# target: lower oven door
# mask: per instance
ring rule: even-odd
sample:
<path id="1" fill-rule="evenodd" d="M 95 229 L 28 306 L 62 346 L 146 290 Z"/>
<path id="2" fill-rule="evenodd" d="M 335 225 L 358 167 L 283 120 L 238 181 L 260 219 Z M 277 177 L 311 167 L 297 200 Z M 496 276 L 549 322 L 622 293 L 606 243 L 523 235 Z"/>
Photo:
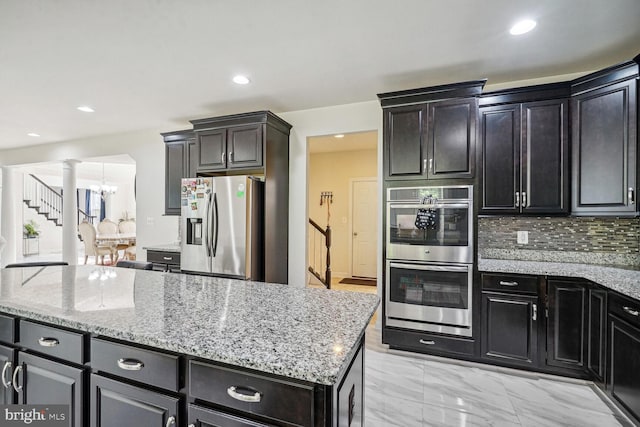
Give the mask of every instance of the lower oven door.
<path id="1" fill-rule="evenodd" d="M 414 263 L 387 261 L 386 272 L 386 325 L 392 326 L 467 336 L 472 336 L 471 324 L 472 304 L 472 283 L 473 269 L 472 264 L 448 264 Z"/>

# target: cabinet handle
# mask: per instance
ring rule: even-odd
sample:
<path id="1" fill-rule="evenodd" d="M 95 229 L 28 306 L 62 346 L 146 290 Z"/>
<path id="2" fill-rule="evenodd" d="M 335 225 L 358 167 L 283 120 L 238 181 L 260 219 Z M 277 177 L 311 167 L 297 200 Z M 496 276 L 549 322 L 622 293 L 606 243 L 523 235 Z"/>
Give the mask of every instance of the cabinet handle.
<path id="1" fill-rule="evenodd" d="M 518 282 L 514 281 L 499 281 L 499 285 L 504 286 L 518 286 Z"/>
<path id="2" fill-rule="evenodd" d="M 634 189 L 631 187 L 629 187 L 628 190 L 628 198 L 629 204 L 633 205 L 635 203 L 634 194 Z"/>
<path id="3" fill-rule="evenodd" d="M 235 386 L 230 386 L 227 390 L 228 395 L 233 398 L 240 401 L 256 403 L 261 401 L 261 394 L 258 392 L 256 392 L 252 395 L 243 394 L 238 392 L 238 388 Z"/>
<path id="4" fill-rule="evenodd" d="M 118 367 L 124 370 L 137 371 L 141 370 L 144 366 L 143 362 L 133 359 L 126 359 L 122 358 L 117 361 L 117 363 Z"/>
<path id="5" fill-rule="evenodd" d="M 427 171 L 427 160 L 425 157 L 423 160 L 423 173 Z"/>
<path id="6" fill-rule="evenodd" d="M 635 310 L 630 307 L 624 306 L 623 309 L 625 312 L 631 315 L 638 317 L 640 314 L 640 312 L 637 310 Z"/>
<path id="7" fill-rule="evenodd" d="M 225 162 L 225 152 L 222 152 L 221 157 L 221 161 L 223 165 Z"/>
<path id="8" fill-rule="evenodd" d="M 6 382 L 6 374 L 7 370 L 11 370 L 12 364 L 10 361 L 6 361 L 3 367 L 1 377 L 2 383 L 4 387 L 8 389 L 11 387 L 12 383 L 11 381 Z"/>
<path id="9" fill-rule="evenodd" d="M 427 340 L 421 339 L 418 341 L 422 344 L 427 345 L 435 345 L 435 341 L 433 340 Z"/>
<path id="10" fill-rule="evenodd" d="M 192 423 L 187 426 L 189 427 L 196 427 L 195 424 Z"/>
<path id="11" fill-rule="evenodd" d="M 55 338 L 47 337 L 40 337 L 38 341 L 39 345 L 45 347 L 54 347 L 58 345 L 59 344 L 59 340 Z"/>
<path id="12" fill-rule="evenodd" d="M 165 427 L 169 427 L 176 424 L 176 421 L 174 416 L 170 416 L 167 420 Z"/>
<path id="13" fill-rule="evenodd" d="M 170 257 L 163 256 L 163 260 L 170 261 L 174 258 Z"/>
<path id="14" fill-rule="evenodd" d="M 515 207 L 520 207 L 520 194 L 519 192 L 515 192 Z"/>
<path id="15" fill-rule="evenodd" d="M 535 321 L 537 320 L 537 304 L 532 304 L 532 320 Z"/>
<path id="16" fill-rule="evenodd" d="M 433 158 L 430 158 L 429 161 L 429 170 L 432 174 L 433 172 Z"/>
<path id="17" fill-rule="evenodd" d="M 526 192 L 522 192 L 522 207 L 524 208 L 528 207 L 527 202 L 527 194 Z"/>
<path id="18" fill-rule="evenodd" d="M 20 385 L 18 387 L 18 375 L 22 370 L 22 366 L 17 366 L 15 370 L 14 371 L 12 379 L 13 386 L 15 391 L 19 394 L 23 387 L 24 386 Z"/>
<path id="19" fill-rule="evenodd" d="M 229 152 L 229 163 L 233 163 L 233 154 L 234 154 L 233 152 Z"/>

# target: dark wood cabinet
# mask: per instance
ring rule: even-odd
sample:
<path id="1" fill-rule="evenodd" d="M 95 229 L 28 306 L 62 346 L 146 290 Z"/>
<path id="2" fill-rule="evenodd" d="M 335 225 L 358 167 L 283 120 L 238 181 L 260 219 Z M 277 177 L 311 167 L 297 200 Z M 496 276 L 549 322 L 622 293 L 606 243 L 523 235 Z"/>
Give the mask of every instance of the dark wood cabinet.
<path id="1" fill-rule="evenodd" d="M 569 100 L 569 86 L 556 84 L 532 89 L 519 89 L 487 94 L 480 100 L 480 124 L 482 183 L 482 203 L 479 210 L 483 213 L 518 214 L 550 214 L 569 213 L 569 135 L 568 128 Z M 514 100 L 534 100 L 530 102 L 509 103 Z M 567 96 L 556 99 L 544 99 L 553 96 Z"/>
<path id="2" fill-rule="evenodd" d="M 16 364 L 15 362 L 16 350 L 13 348 L 2 345 L 0 345 L 0 365 L 2 370 L 2 374 L 0 388 L 0 404 L 14 404 L 16 401 L 14 390 L 12 386 L 12 379 L 13 369 Z"/>
<path id="3" fill-rule="evenodd" d="M 192 404 L 188 404 L 188 422 L 189 426 L 200 427 L 268 427 L 268 424 L 226 413 Z"/>
<path id="4" fill-rule="evenodd" d="M 71 427 L 80 427 L 85 425 L 85 371 L 81 368 L 74 367 L 63 363 L 56 362 L 19 351 L 18 358 L 18 365 L 16 369 L 20 371 L 14 376 L 17 382 L 18 396 L 17 404 L 59 404 L 70 405 Z"/>
<path id="5" fill-rule="evenodd" d="M 482 357 L 508 364 L 528 366 L 536 366 L 538 362 L 538 297 L 533 295 L 499 293 L 483 291 L 482 296 L 482 334 L 481 339 Z"/>
<path id="6" fill-rule="evenodd" d="M 586 335 L 588 331 L 587 324 L 588 319 L 587 312 L 587 284 L 579 282 L 548 279 L 547 284 L 547 324 L 546 339 L 547 343 L 546 356 L 546 364 L 550 366 L 584 372 L 586 364 L 587 339 Z"/>
<path id="7" fill-rule="evenodd" d="M 637 125 L 637 88 L 638 64 L 630 62 L 583 77 L 573 83 L 572 112 L 572 215 L 637 215 L 637 166 L 638 156 Z"/>
<path id="8" fill-rule="evenodd" d="M 197 169 L 200 171 L 212 171 L 225 170 L 227 167 L 227 161 L 226 157 L 227 153 L 227 133 L 226 129 L 215 129 L 206 131 L 199 132 L 196 144 L 198 155 L 198 165 Z"/>
<path id="9" fill-rule="evenodd" d="M 486 80 L 447 85 L 381 94 L 378 95 L 383 109 L 383 144 L 384 174 L 386 180 L 403 179 L 441 179 L 474 178 L 475 169 L 476 124 L 478 112 L 476 95 L 480 94 Z"/>
<path id="10" fill-rule="evenodd" d="M 94 374 L 91 374 L 91 405 L 90 426 L 96 427 L 147 426 L 165 426 L 176 427 L 181 425 L 180 412 L 180 398 L 173 396 L 130 385 Z"/>
<path id="11" fill-rule="evenodd" d="M 175 272 L 180 272 L 181 254 L 180 252 L 176 252 L 153 250 L 147 250 L 147 261 L 152 262 L 154 271 Z"/>
<path id="12" fill-rule="evenodd" d="M 591 285 L 588 290 L 588 329 L 587 336 L 588 342 L 587 365 L 589 371 L 596 381 L 602 384 L 605 380 L 606 344 L 606 334 L 607 324 L 606 320 L 607 310 L 607 294 L 605 290 L 595 285 Z"/>
<path id="13" fill-rule="evenodd" d="M 361 348 L 353 361 L 348 373 L 338 388 L 338 405 L 337 409 L 338 421 L 337 426 L 352 427 L 362 427 L 365 425 L 364 420 L 364 386 L 363 382 L 364 374 L 364 356 L 363 351 Z"/>
<path id="14" fill-rule="evenodd" d="M 263 151 L 262 124 L 251 124 L 253 125 L 238 126 L 199 131 L 197 133 L 198 156 L 199 160 L 197 171 L 203 173 L 221 171 L 229 169 L 254 169 L 263 167 Z"/>
<path id="15" fill-rule="evenodd" d="M 165 144 L 165 215 L 180 215 L 181 205 L 181 179 L 196 176 L 197 158 L 195 139 L 193 131 L 182 131 L 163 133 Z"/>

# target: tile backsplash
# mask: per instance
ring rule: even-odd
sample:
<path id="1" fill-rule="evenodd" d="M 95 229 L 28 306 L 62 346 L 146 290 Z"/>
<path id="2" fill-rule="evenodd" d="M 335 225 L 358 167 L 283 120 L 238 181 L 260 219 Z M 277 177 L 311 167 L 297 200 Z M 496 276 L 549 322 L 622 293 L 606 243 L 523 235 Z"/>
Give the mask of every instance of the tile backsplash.
<path id="1" fill-rule="evenodd" d="M 480 217 L 478 223 L 478 245 L 480 258 L 521 259 L 544 261 L 577 262 L 640 266 L 640 218 L 564 217 Z M 517 231 L 528 231 L 528 244 L 517 244 Z"/>

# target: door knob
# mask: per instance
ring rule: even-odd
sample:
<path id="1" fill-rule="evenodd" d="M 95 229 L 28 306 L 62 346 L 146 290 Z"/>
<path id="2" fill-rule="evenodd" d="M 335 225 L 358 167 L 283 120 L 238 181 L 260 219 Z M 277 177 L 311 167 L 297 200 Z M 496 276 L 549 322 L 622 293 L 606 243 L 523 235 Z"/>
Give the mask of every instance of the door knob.
<path id="1" fill-rule="evenodd" d="M 353 236 L 355 237 L 359 234 L 357 232 L 353 232 Z"/>

